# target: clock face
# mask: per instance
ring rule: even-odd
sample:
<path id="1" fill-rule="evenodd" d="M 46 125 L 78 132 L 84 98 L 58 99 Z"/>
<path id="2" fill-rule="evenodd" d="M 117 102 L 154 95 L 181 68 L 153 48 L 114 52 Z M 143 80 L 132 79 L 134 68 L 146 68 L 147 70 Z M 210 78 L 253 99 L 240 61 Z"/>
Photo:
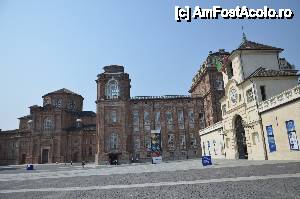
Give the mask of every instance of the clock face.
<path id="1" fill-rule="evenodd" d="M 230 91 L 230 98 L 233 104 L 234 102 L 234 105 L 237 101 L 237 94 L 238 96 L 236 89 L 232 88 Z"/>

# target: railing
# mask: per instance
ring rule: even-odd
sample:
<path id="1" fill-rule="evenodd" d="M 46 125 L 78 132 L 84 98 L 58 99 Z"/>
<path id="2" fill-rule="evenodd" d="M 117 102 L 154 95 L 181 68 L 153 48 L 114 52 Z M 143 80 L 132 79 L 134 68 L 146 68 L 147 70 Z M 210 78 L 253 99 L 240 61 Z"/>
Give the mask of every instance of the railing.
<path id="1" fill-rule="evenodd" d="M 146 99 L 170 99 L 185 98 L 191 98 L 191 95 L 164 95 L 162 96 L 137 96 L 130 98 L 133 99 L 139 99 L 137 100 Z"/>
<path id="2" fill-rule="evenodd" d="M 292 88 L 281 93 L 269 99 L 258 103 L 258 110 L 259 112 L 263 112 L 270 109 L 286 103 L 295 99 L 300 98 L 300 85 L 295 86 L 297 87 Z"/>
<path id="3" fill-rule="evenodd" d="M 222 121 L 220 121 L 212 125 L 200 130 L 199 133 L 201 135 L 203 135 L 213 131 L 217 129 L 223 128 L 222 127 Z"/>

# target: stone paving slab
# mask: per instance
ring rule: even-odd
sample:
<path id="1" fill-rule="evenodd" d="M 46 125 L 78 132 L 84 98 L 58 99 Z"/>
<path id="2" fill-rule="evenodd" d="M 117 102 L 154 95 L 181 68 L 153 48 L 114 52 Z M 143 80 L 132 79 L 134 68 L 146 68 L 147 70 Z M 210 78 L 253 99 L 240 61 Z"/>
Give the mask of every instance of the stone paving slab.
<path id="1" fill-rule="evenodd" d="M 225 178 L 229 178 L 242 177 L 286 174 L 300 173 L 300 162 L 293 162 L 291 163 L 268 164 L 262 165 L 241 166 L 235 167 L 211 168 L 207 167 L 203 169 L 178 170 L 174 171 L 150 172 L 103 175 L 80 176 L 76 176 L 64 178 L 60 178 L 57 176 L 54 178 L 46 178 L 22 180 L 11 180 L 0 183 L 0 190 L 13 188 L 15 189 L 36 187 L 34 188 L 76 186 L 91 186 L 96 185 L 101 186 L 118 183 L 119 184 L 145 183 L 150 182 L 152 183 L 164 181 L 175 181 L 186 180 L 184 181 L 203 180 Z"/>
<path id="2" fill-rule="evenodd" d="M 20 173 L 8 173 L 8 174 L 1 172 L 0 177 L 0 182 L 15 180 L 31 180 L 45 178 L 62 178 L 80 176 L 105 175 L 119 174 L 138 173 L 148 173 L 169 171 L 186 170 L 196 169 L 213 168 L 232 167 L 257 165 L 274 164 L 292 162 L 298 162 L 296 161 L 258 161 L 236 160 L 215 160 L 212 166 L 203 167 L 199 160 L 189 160 L 187 161 L 176 161 L 168 163 L 164 162 L 160 164 L 123 165 L 117 166 L 109 166 L 105 167 L 96 165 L 89 165 L 85 168 L 77 167 L 70 168 L 70 170 L 58 170 L 57 167 L 52 167 L 53 171 L 45 170 L 40 170 L 28 171 Z"/>

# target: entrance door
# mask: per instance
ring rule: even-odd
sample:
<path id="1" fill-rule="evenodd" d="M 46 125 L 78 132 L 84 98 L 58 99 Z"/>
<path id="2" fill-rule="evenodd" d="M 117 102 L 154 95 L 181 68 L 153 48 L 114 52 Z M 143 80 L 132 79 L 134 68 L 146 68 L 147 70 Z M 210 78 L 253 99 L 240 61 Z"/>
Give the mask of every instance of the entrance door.
<path id="1" fill-rule="evenodd" d="M 47 163 L 48 163 L 48 159 L 49 149 L 43 149 L 42 152 L 42 164 Z"/>
<path id="2" fill-rule="evenodd" d="M 247 145 L 246 142 L 245 132 L 244 128 L 242 124 L 242 117 L 238 115 L 235 120 L 236 139 L 237 142 L 238 154 L 239 159 L 248 159 Z"/>
<path id="3" fill-rule="evenodd" d="M 26 154 L 22 154 L 21 160 L 21 164 L 25 164 L 26 162 Z"/>
<path id="4" fill-rule="evenodd" d="M 117 165 L 118 163 L 118 155 L 116 154 L 110 154 L 109 157 L 109 161 L 111 165 Z"/>

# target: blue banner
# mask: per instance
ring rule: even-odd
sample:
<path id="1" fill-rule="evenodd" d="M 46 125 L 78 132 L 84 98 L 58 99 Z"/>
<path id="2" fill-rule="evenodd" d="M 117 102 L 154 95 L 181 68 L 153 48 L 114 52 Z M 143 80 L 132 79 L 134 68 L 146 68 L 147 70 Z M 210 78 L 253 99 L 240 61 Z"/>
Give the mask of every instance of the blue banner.
<path id="1" fill-rule="evenodd" d="M 286 121 L 286 125 L 288 136 L 290 148 L 292 150 L 300 150 L 299 147 L 300 149 L 299 145 L 295 129 L 295 125 L 293 120 L 288 120 L 290 121 Z"/>
<path id="2" fill-rule="evenodd" d="M 274 137 L 272 125 L 268 126 L 266 126 L 266 129 L 268 137 L 269 148 L 270 152 L 272 152 L 276 151 L 276 145 Z"/>
<path id="3" fill-rule="evenodd" d="M 293 120 L 288 120 L 290 121 L 286 121 L 286 127 L 288 132 L 291 131 L 295 131 L 295 125 Z"/>

